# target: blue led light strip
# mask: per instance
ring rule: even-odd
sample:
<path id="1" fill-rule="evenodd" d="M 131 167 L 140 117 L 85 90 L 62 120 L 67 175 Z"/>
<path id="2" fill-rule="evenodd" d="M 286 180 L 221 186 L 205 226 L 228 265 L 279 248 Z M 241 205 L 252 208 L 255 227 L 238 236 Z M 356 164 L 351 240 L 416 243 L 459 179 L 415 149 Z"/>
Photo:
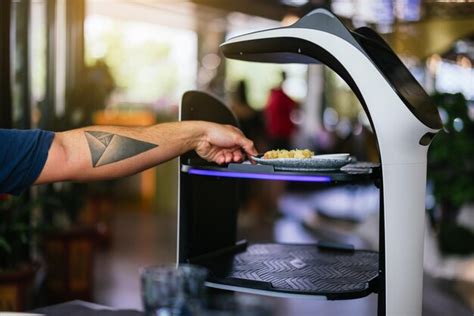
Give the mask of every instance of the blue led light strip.
<path id="1" fill-rule="evenodd" d="M 233 178 L 255 179 L 264 180 L 282 180 L 286 181 L 309 182 L 331 182 L 331 178 L 327 176 L 307 175 L 297 175 L 275 174 L 251 173 L 233 172 L 213 170 L 209 170 L 190 168 L 187 173 L 194 175 L 209 176 L 215 176 Z"/>

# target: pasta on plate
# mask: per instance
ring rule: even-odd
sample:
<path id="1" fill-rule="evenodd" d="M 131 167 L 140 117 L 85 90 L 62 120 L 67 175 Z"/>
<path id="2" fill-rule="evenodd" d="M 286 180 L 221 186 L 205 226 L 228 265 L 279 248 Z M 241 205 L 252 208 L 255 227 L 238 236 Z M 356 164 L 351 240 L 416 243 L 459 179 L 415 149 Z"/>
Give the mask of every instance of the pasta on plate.
<path id="1" fill-rule="evenodd" d="M 297 149 L 293 150 L 272 150 L 265 152 L 264 156 L 262 157 L 265 159 L 275 159 L 294 158 L 298 159 L 311 158 L 315 153 L 307 149 Z"/>

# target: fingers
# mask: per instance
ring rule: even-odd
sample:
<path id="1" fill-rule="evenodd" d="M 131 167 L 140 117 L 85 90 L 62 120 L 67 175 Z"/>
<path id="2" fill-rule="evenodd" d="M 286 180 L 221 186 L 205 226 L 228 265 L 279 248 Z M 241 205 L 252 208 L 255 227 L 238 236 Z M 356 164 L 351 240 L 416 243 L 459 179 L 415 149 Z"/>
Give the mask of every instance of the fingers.
<path id="1" fill-rule="evenodd" d="M 228 150 L 221 149 L 214 153 L 210 154 L 210 155 L 207 160 L 210 161 L 212 161 L 220 165 L 225 164 L 232 162 L 233 156 L 232 152 L 226 151 Z"/>
<path id="2" fill-rule="evenodd" d="M 232 153 L 227 151 L 225 153 L 224 151 L 225 163 L 230 163 L 232 161 L 233 157 Z"/>
<path id="3" fill-rule="evenodd" d="M 211 157 L 210 160 L 215 162 L 218 164 L 228 164 L 232 162 L 238 162 L 243 161 L 244 157 L 240 149 L 241 148 L 236 148 L 232 150 L 222 150 L 215 154 L 214 157 Z"/>
<path id="4" fill-rule="evenodd" d="M 220 154 L 216 157 L 215 162 L 220 165 L 225 163 L 225 156 L 224 154 Z"/>
<path id="5" fill-rule="evenodd" d="M 243 156 L 240 150 L 236 151 L 234 151 L 233 154 L 233 160 L 234 162 L 238 162 L 242 161 L 244 157 Z"/>
<path id="6" fill-rule="evenodd" d="M 249 156 L 254 156 L 258 154 L 257 150 L 255 149 L 253 141 L 242 136 L 240 140 L 239 144 Z"/>

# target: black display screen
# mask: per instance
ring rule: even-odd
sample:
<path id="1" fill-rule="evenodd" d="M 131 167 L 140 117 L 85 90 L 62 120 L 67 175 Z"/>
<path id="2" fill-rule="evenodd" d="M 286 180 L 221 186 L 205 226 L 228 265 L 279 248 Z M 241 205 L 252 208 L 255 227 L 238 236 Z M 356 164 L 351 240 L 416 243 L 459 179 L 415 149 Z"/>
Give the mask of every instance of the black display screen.
<path id="1" fill-rule="evenodd" d="M 366 29 L 362 35 L 356 32 L 352 33 L 356 39 L 375 64 L 380 70 L 413 114 L 427 126 L 434 129 L 441 129 L 442 125 L 437 108 L 424 90 L 397 56 L 378 36 L 374 31 L 370 30 L 376 34 L 370 34 Z"/>

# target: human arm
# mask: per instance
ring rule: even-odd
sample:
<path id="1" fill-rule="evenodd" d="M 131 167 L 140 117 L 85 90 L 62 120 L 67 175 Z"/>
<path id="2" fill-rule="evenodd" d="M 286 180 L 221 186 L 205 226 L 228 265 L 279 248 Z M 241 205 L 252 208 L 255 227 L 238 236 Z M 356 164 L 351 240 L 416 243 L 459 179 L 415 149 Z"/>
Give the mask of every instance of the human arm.
<path id="1" fill-rule="evenodd" d="M 232 126 L 200 121 L 185 121 L 181 122 L 159 124 L 148 127 L 131 127 L 93 126 L 64 132 L 56 133 L 48 154 L 45 165 L 35 183 L 37 184 L 68 180 L 77 181 L 89 181 L 116 178 L 131 175 L 171 159 L 194 149 L 203 158 L 220 164 L 241 161 L 243 157 L 242 150 L 249 155 L 257 154 L 252 142 L 243 135 L 241 131 Z"/>

